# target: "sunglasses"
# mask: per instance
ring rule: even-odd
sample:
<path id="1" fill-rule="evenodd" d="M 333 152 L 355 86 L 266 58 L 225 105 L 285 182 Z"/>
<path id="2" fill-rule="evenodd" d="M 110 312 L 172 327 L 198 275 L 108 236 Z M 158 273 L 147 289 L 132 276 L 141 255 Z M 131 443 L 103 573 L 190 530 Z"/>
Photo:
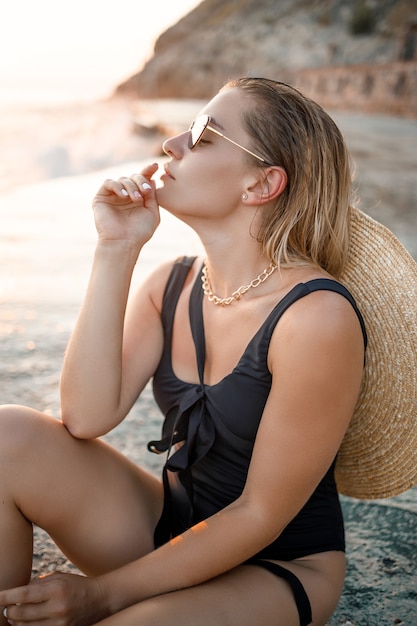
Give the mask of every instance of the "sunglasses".
<path id="1" fill-rule="evenodd" d="M 223 138 L 234 145 L 240 148 L 263 163 L 268 164 L 265 159 L 231 139 L 227 137 L 219 131 L 211 126 L 210 125 L 211 119 L 209 115 L 201 115 L 192 123 L 189 129 L 189 143 L 188 145 L 191 150 L 195 148 L 201 140 L 205 131 L 208 130 Z"/>

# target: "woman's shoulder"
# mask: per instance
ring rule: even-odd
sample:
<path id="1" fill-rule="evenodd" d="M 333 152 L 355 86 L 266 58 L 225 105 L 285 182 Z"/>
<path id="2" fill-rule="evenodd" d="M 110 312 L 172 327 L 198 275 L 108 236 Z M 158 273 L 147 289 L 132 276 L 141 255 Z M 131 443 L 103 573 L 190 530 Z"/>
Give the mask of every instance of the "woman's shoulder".
<path id="1" fill-rule="evenodd" d="M 171 275 L 175 268 L 182 267 L 185 274 L 184 286 L 189 283 L 193 283 L 201 267 L 201 263 L 198 262 L 198 257 L 194 257 L 181 256 L 163 262 L 156 267 L 149 275 L 145 281 L 143 287 L 147 289 L 152 300 L 157 309 L 161 312 L 163 298 L 167 284 Z"/>
<path id="2" fill-rule="evenodd" d="M 285 312 L 276 327 L 273 336 L 271 347 L 284 345 L 299 346 L 301 350 L 308 351 L 309 347 L 327 349 L 348 348 L 354 346 L 362 352 L 364 346 L 363 335 L 359 316 L 352 303 L 343 293 L 343 285 L 339 291 L 336 287 L 341 284 L 330 276 L 321 275 L 313 277 L 306 281 L 302 281 L 307 288 L 302 294 L 306 297 L 301 297 L 292 303 Z M 317 285 L 317 279 L 326 279 Z"/>

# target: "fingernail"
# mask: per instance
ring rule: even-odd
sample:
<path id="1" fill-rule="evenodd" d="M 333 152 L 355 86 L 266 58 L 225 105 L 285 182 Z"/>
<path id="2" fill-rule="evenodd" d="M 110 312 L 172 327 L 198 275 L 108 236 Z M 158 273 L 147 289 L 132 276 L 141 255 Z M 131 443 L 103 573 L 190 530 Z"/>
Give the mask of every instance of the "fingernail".
<path id="1" fill-rule="evenodd" d="M 149 183 L 145 182 L 143 183 L 142 183 L 141 187 L 143 188 L 141 189 L 147 190 L 151 190 L 152 188 L 152 187 Z"/>
<path id="2" fill-rule="evenodd" d="M 122 189 L 121 192 L 121 193 L 123 196 L 127 196 L 129 195 L 126 189 Z"/>
<path id="3" fill-rule="evenodd" d="M 133 195 L 134 197 L 139 199 L 140 197 L 141 199 L 141 195 L 138 191 L 134 191 Z"/>

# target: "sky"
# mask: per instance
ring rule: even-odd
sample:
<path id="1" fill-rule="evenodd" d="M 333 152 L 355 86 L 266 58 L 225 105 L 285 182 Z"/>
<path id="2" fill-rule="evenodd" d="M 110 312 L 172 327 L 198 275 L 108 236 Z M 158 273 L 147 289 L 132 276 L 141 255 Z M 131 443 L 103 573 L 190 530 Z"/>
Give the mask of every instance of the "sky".
<path id="1" fill-rule="evenodd" d="M 21 101 L 28 99 L 43 101 L 76 100 L 90 100 L 108 96 L 115 86 L 139 70 L 152 54 L 154 43 L 158 35 L 198 5 L 200 0 L 68 0 L 4 0 L 2 7 L 2 26 L 0 40 L 0 100 Z"/>

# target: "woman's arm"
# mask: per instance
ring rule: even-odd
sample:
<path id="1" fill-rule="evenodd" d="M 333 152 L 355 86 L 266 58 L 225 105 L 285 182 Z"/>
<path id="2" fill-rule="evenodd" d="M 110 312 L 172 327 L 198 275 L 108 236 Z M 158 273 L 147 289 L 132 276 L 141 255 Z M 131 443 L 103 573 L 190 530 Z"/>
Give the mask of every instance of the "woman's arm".
<path id="1" fill-rule="evenodd" d="M 61 380 L 62 422 L 75 437 L 88 438 L 102 435 L 122 420 L 151 375 L 159 359 L 162 342 L 162 333 L 154 295 L 159 286 L 158 278 L 146 282 L 134 302 L 139 330 L 135 330 L 131 323 L 129 333 L 125 328 L 125 314 L 133 269 L 143 246 L 151 237 L 159 223 L 159 213 L 154 186 L 150 178 L 156 170 L 156 166 L 148 166 L 141 175 L 116 181 L 106 180 L 96 196 L 93 204 L 98 237 L 90 280 L 82 308 L 66 352 Z M 158 273 L 162 280 L 166 272 Z M 135 351 L 130 347 L 135 343 Z"/>
<path id="2" fill-rule="evenodd" d="M 269 364 L 273 377 L 272 389 L 260 424 L 245 488 L 240 498 L 222 511 L 194 527 L 142 559 L 97 579 L 104 589 L 111 613 L 150 597 L 203 582 L 236 566 L 275 540 L 308 499 L 334 459 L 352 415 L 359 391 L 362 376 L 364 347 L 359 322 L 350 304 L 337 294 L 329 292 L 319 292 L 310 295 L 292 306 L 280 320 L 270 345 Z"/>

